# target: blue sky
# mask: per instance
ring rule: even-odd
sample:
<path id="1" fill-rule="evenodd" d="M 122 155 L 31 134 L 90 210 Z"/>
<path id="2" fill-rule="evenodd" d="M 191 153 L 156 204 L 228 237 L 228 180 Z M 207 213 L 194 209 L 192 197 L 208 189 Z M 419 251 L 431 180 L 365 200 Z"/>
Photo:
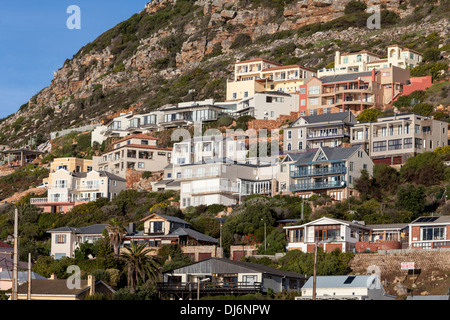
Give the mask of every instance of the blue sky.
<path id="1" fill-rule="evenodd" d="M 150 0 L 107 1 L 103 0 L 16 0 L 12 1 L 0 1 L 0 118 L 3 118 L 15 112 L 34 95 L 50 84 L 53 77 L 53 72 L 61 68 L 65 60 L 72 57 L 84 45 L 96 39 L 99 35 L 135 14 L 143 10 L 145 6 Z M 67 13 L 67 8 L 71 5 L 77 5 L 81 12 L 81 30 L 69 30 L 66 23 L 72 14 Z"/>

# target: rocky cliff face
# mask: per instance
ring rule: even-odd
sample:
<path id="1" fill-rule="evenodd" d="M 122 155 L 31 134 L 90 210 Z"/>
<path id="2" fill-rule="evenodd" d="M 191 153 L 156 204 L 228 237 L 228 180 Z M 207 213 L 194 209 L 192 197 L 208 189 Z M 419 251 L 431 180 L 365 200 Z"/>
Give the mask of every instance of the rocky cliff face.
<path id="1" fill-rule="evenodd" d="M 82 48 L 75 56 L 54 73 L 54 78 L 49 86 L 30 99 L 29 103 L 0 123 L 0 138 L 4 143 L 19 144 L 39 132 L 47 137 L 49 132 L 100 121 L 106 117 L 125 108 L 148 110 L 168 103 L 212 97 L 223 100 L 225 83 L 231 72 L 231 64 L 234 60 L 262 56 L 283 62 L 296 62 L 312 68 L 321 67 L 333 60 L 334 50 L 338 48 L 379 50 L 383 54 L 386 39 L 398 40 L 406 34 L 415 34 L 408 41 L 436 30 L 444 36 L 448 29 L 448 20 L 422 21 L 395 29 L 370 30 L 366 28 L 345 28 L 338 31 L 329 28 L 325 31 L 313 32 L 307 36 L 296 32 L 305 26 L 332 21 L 345 15 L 344 9 L 349 0 L 285 0 L 283 6 L 268 0 L 249 1 L 244 0 L 152 0 L 141 12 L 101 35 L 98 39 Z M 404 5 L 400 10 L 403 0 L 375 0 L 366 2 L 397 13 L 401 17 L 406 16 L 415 8 Z M 190 88 L 196 88 L 194 97 L 191 92 Z"/>

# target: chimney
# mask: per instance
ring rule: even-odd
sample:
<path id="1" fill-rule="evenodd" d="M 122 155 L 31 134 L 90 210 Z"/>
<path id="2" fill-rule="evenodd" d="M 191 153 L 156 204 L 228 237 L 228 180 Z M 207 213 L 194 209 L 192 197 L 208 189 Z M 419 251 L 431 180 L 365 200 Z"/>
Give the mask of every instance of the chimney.
<path id="1" fill-rule="evenodd" d="M 372 82 L 375 82 L 375 69 L 372 69 Z"/>
<path id="2" fill-rule="evenodd" d="M 135 223 L 129 223 L 129 227 L 128 230 L 129 228 L 128 232 L 131 234 L 135 233 Z"/>
<path id="3" fill-rule="evenodd" d="M 88 275 L 88 281 L 89 291 L 89 295 L 91 295 L 91 296 L 95 294 L 95 276 L 91 275 Z"/>

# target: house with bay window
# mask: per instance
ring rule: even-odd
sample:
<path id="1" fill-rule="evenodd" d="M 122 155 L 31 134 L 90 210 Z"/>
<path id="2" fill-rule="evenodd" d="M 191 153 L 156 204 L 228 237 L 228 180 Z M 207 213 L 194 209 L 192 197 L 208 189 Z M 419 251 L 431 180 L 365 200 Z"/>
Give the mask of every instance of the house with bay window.
<path id="1" fill-rule="evenodd" d="M 427 216 L 425 217 L 420 217 L 416 219 L 409 224 L 409 241 L 410 249 L 429 249 L 450 248 L 450 216 Z"/>
<path id="2" fill-rule="evenodd" d="M 303 252 L 314 252 L 316 244 L 328 253 L 338 248 L 342 252 L 352 252 L 356 247 L 356 243 L 362 239 L 364 234 L 368 235 L 371 229 L 360 222 L 354 221 L 351 222 L 333 218 L 323 217 L 321 218 L 304 224 L 284 227 L 286 231 L 287 239 L 286 250 L 300 250 Z"/>
<path id="3" fill-rule="evenodd" d="M 78 228 L 67 226 L 46 231 L 51 234 L 51 248 L 50 255 L 56 259 L 60 259 L 66 257 L 73 258 L 76 250 L 81 244 L 86 243 L 93 243 L 98 240 L 102 238 L 102 233 L 106 228 L 106 224 L 97 224 L 84 227 Z"/>
<path id="4" fill-rule="evenodd" d="M 350 141 L 350 129 L 357 121 L 355 116 L 350 112 L 341 112 L 337 113 L 330 113 L 308 116 L 302 116 L 292 123 L 288 128 L 284 129 L 284 139 L 283 148 L 285 152 L 292 152 L 318 148 L 319 146 L 326 147 L 338 147 L 342 145 L 342 143 Z"/>
<path id="5" fill-rule="evenodd" d="M 190 257 L 194 262 L 212 257 L 222 257 L 223 253 L 222 248 L 218 247 L 218 240 L 214 238 L 199 232 L 191 228 L 191 224 L 178 217 L 160 214 L 152 213 L 140 221 L 144 223 L 144 230 L 137 231 L 132 223 L 128 229 L 128 232 L 124 239 L 124 246 L 128 245 L 132 242 L 139 244 L 147 244 L 147 247 L 155 250 L 150 252 L 151 255 L 157 254 L 159 249 L 163 246 L 169 244 L 178 244 L 181 248 L 184 254 Z"/>
<path id="6" fill-rule="evenodd" d="M 346 221 L 333 218 L 324 217 L 304 224 L 285 226 L 287 241 L 287 250 L 292 250 L 297 249 L 306 252 L 313 252 L 315 243 L 316 243 L 325 251 L 329 252 L 338 249 L 344 252 L 377 252 L 381 250 L 391 250 L 406 249 L 408 246 L 408 224 L 388 224 L 366 225 L 364 221 Z"/>
<path id="7" fill-rule="evenodd" d="M 136 134 L 130 135 L 113 143 L 113 149 L 97 157 L 93 156 L 93 163 L 96 170 L 109 172 L 126 179 L 128 170 L 131 170 L 143 172 L 147 171 L 151 172 L 158 171 L 162 171 L 171 161 L 172 148 L 157 146 L 158 138 L 144 134 Z"/>
<path id="8" fill-rule="evenodd" d="M 105 171 L 99 171 L 93 170 L 89 172 L 70 172 L 64 169 L 60 169 L 50 175 L 49 181 L 52 183 L 48 186 L 48 193 L 47 197 L 41 198 L 33 198 L 29 200 L 31 204 L 43 209 L 46 212 L 55 212 L 66 213 L 72 209 L 75 205 L 81 204 L 96 200 L 100 198 L 107 198 L 111 200 L 122 191 L 126 189 L 126 179 Z"/>
<path id="9" fill-rule="evenodd" d="M 390 165 L 401 165 L 409 158 L 425 152 L 432 152 L 435 148 L 444 146 L 448 144 L 448 123 L 445 121 L 436 120 L 430 117 L 413 113 L 403 113 L 390 116 L 380 117 L 375 122 L 359 123 L 355 124 L 351 129 L 351 139 L 350 141 L 352 145 L 361 145 L 372 159 L 374 163 L 384 163 Z"/>
<path id="10" fill-rule="evenodd" d="M 354 186 L 355 180 L 360 176 L 363 169 L 368 171 L 371 175 L 373 168 L 373 162 L 361 146 L 354 146 L 346 148 L 337 148 L 321 147 L 300 153 L 288 153 L 279 165 L 280 174 L 278 175 L 279 189 L 280 192 L 288 192 L 304 198 L 308 198 L 315 194 L 321 194 L 330 196 L 334 200 L 340 201 L 352 196 L 357 195 Z"/>

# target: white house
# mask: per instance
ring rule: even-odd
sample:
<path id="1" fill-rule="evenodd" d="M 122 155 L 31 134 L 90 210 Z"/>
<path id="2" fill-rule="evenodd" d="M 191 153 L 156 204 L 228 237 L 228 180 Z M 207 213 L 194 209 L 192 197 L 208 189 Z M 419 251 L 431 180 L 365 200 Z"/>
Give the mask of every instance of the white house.
<path id="1" fill-rule="evenodd" d="M 394 300 L 395 296 L 387 295 L 381 282 L 377 275 L 373 274 L 374 275 L 348 275 L 326 276 L 316 276 L 316 299 L 319 300 Z M 296 300 L 308 300 L 312 299 L 313 293 L 313 284 L 314 278 L 310 277 L 301 290 L 303 296 L 299 297 L 296 297 Z"/>

